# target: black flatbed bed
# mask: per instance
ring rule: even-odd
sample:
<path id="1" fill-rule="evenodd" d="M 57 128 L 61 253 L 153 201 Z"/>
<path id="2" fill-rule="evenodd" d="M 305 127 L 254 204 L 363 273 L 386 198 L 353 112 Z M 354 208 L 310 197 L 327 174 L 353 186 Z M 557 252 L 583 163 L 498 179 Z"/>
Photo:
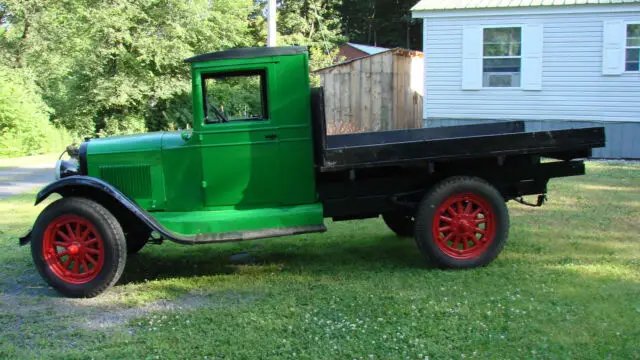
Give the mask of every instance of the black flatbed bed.
<path id="1" fill-rule="evenodd" d="M 591 155 L 591 149 L 605 146 L 605 135 L 603 127 L 534 132 L 525 132 L 525 125 L 523 121 L 501 122 L 461 126 L 401 130 L 326 136 L 322 92 L 315 93 L 313 104 L 314 112 L 314 134 L 316 138 L 316 160 L 320 173 L 350 169 L 402 165 L 409 165 L 413 162 L 450 161 L 461 159 L 496 157 L 511 155 L 537 155 L 564 160 L 587 157 Z"/>

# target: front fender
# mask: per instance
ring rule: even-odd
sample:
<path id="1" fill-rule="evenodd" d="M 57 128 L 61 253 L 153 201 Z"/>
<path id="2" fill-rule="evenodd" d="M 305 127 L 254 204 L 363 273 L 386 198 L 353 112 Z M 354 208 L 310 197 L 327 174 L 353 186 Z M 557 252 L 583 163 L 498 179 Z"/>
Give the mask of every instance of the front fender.
<path id="1" fill-rule="evenodd" d="M 62 178 L 49 184 L 39 191 L 36 196 L 35 205 L 39 204 L 53 193 L 57 193 L 64 197 L 73 195 L 80 190 L 84 192 L 88 189 L 92 189 L 106 194 L 124 204 L 127 203 L 138 208 L 137 204 L 130 199 L 116 188 L 102 180 L 97 178 L 86 176 L 79 175 Z"/>
<path id="2" fill-rule="evenodd" d="M 36 196 L 35 205 L 39 204 L 46 199 L 52 194 L 56 193 L 64 197 L 73 196 L 85 197 L 93 200 L 104 206 L 113 213 L 120 220 L 124 215 L 130 220 L 132 215 L 153 231 L 159 231 L 162 235 L 166 230 L 132 200 L 116 188 L 103 180 L 89 176 L 77 175 L 63 178 L 49 184 L 39 191 Z M 26 245 L 30 240 L 31 230 L 27 235 L 21 238 L 19 242 L 21 246 Z"/>

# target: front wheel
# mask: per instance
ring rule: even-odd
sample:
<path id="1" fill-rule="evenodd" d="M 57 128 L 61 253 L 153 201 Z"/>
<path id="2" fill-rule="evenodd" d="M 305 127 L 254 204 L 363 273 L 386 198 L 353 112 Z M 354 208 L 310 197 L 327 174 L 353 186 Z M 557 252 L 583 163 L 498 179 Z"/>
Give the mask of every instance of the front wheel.
<path id="1" fill-rule="evenodd" d="M 481 179 L 472 177 L 453 177 L 443 181 L 427 194 L 419 206 L 416 218 L 416 242 L 421 252 L 430 263 L 440 268 L 472 268 L 486 265 L 496 258 L 503 248 L 508 237 L 509 221 L 508 211 L 503 197 L 493 186 Z"/>
<path id="2" fill-rule="evenodd" d="M 123 272 L 126 260 L 126 245 L 124 233 L 116 218 L 100 204 L 85 198 L 67 197 L 56 201 L 48 206 L 40 215 L 36 221 L 31 238 L 31 250 L 34 263 L 39 272 L 48 284 L 64 295 L 72 297 L 92 297 L 96 296 L 117 282 Z"/>

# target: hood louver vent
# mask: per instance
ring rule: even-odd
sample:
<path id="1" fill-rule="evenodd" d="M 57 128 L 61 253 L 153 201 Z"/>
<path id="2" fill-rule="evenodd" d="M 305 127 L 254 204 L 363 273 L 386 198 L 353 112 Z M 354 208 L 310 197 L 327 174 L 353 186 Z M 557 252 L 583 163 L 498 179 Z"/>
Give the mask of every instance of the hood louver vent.
<path id="1" fill-rule="evenodd" d="M 122 165 L 120 166 L 104 166 L 100 167 L 100 175 L 102 179 L 114 186 L 131 198 L 152 198 L 151 187 L 151 182 L 150 165 Z"/>

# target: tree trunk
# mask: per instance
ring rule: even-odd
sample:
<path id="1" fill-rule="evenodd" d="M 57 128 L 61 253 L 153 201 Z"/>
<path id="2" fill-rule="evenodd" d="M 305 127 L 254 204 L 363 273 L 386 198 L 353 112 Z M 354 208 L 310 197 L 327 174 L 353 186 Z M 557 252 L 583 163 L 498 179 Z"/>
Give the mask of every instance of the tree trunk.
<path id="1" fill-rule="evenodd" d="M 25 67 L 24 60 L 24 54 L 26 50 L 26 43 L 29 37 L 29 33 L 31 25 L 29 19 L 25 17 L 24 22 L 24 27 L 23 34 L 20 39 L 20 42 L 18 48 L 18 53 L 16 57 L 16 62 L 18 67 L 21 68 Z"/>

